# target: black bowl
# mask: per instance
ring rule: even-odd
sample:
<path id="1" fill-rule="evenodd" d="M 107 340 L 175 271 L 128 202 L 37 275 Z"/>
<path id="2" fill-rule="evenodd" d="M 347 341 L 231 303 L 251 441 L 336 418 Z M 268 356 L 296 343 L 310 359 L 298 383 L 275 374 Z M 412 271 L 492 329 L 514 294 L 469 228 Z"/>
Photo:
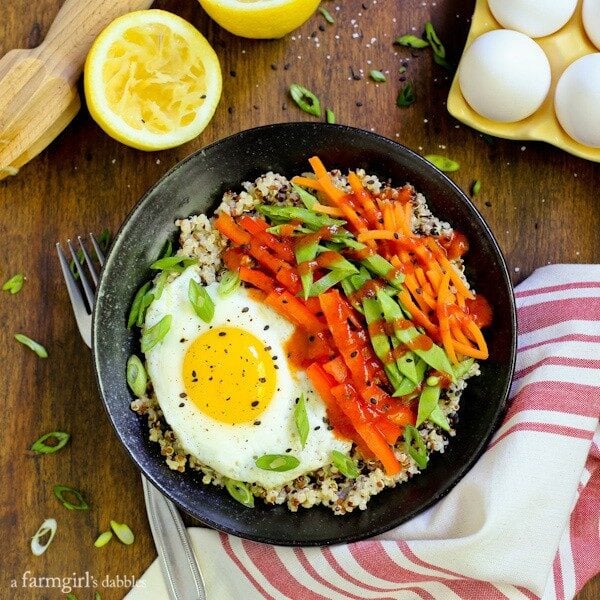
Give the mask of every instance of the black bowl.
<path id="1" fill-rule="evenodd" d="M 484 220 L 460 189 L 427 161 L 401 145 L 374 134 L 349 127 L 319 123 L 289 123 L 261 127 L 238 133 L 196 152 L 171 169 L 137 204 L 116 236 L 101 276 L 93 318 L 93 351 L 97 377 L 104 404 L 118 436 L 141 471 L 160 490 L 191 515 L 208 526 L 249 539 L 283 545 L 322 545 L 367 538 L 395 527 L 436 502 L 460 480 L 483 452 L 503 413 L 514 368 L 516 349 L 516 317 L 514 300 L 506 266 L 498 246 Z M 225 190 L 239 188 L 242 181 L 251 180 L 269 170 L 291 176 L 307 170 L 307 157 L 318 154 L 329 168 L 361 168 L 399 185 L 409 182 L 425 195 L 432 212 L 466 234 L 471 244 L 466 258 L 467 276 L 474 287 L 491 301 L 495 320 L 487 333 L 491 356 L 481 367 L 481 376 L 471 380 L 461 403 L 457 433 L 444 454 L 435 453 L 424 473 L 371 499 L 367 510 L 336 517 L 323 506 L 293 513 L 283 506 L 266 506 L 260 501 L 253 510 L 241 506 L 222 489 L 201 483 L 199 474 L 172 472 L 164 462 L 157 444 L 149 442 L 146 422 L 128 408 L 132 397 L 126 385 L 126 360 L 131 353 L 139 351 L 138 335 L 125 327 L 134 292 L 152 275 L 149 269 L 167 238 L 176 239 L 175 218 L 211 211 Z"/>

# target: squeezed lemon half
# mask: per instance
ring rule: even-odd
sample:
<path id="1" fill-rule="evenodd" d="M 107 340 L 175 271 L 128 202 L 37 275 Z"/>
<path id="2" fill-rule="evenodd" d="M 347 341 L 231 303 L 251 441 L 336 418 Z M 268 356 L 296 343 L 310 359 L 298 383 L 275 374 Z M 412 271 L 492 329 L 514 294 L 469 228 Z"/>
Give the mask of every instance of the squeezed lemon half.
<path id="1" fill-rule="evenodd" d="M 213 49 L 201 33 L 185 20 L 167 11 L 154 9 L 132 12 L 116 19 L 105 28 L 95 41 L 87 57 L 84 69 L 84 91 L 90 114 L 104 131 L 124 144 L 146 151 L 166 149 L 186 143 L 200 134 L 211 120 L 221 96 L 222 80 L 219 60 Z"/>
<path id="2" fill-rule="evenodd" d="M 257 39 L 261 38 L 266 39 L 280 38 L 302 25 L 314 12 L 321 0 L 199 0 L 202 7 L 221 27 L 234 34 L 243 37 Z"/>

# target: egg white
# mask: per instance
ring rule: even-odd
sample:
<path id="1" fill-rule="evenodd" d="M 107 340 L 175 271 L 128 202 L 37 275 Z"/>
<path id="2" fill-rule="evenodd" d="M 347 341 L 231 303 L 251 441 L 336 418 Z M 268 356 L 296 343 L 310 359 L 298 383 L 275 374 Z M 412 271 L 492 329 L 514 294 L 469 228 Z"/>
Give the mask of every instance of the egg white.
<path id="1" fill-rule="evenodd" d="M 205 287 L 215 305 L 215 312 L 210 324 L 205 323 L 195 313 L 188 299 L 189 279 L 199 280 L 198 270 L 193 265 L 165 287 L 160 297 L 152 303 L 146 314 L 145 327 L 151 327 L 166 315 L 172 315 L 172 324 L 165 338 L 146 353 L 147 371 L 164 416 L 185 450 L 206 465 L 228 478 L 258 484 L 266 488 L 278 487 L 305 473 L 315 470 L 331 462 L 331 454 L 334 449 L 347 454 L 351 448 L 351 441 L 336 438 L 328 428 L 326 421 L 326 408 L 304 372 L 290 370 L 283 345 L 293 332 L 293 325 L 266 305 L 253 299 L 243 287 L 223 299 L 217 293 L 217 283 Z M 195 339 L 212 327 L 238 327 L 252 334 L 271 348 L 271 355 L 277 356 L 276 390 L 270 403 L 258 419 L 260 424 L 247 423 L 229 424 L 218 421 L 204 414 L 192 400 L 180 396 L 185 390 L 183 375 L 183 360 L 188 349 Z M 276 472 L 260 469 L 255 464 L 256 458 L 266 454 L 291 454 L 299 459 L 300 465 L 291 471 Z M 302 393 L 305 397 L 309 424 L 309 436 L 303 449 L 294 419 L 295 401 Z"/>

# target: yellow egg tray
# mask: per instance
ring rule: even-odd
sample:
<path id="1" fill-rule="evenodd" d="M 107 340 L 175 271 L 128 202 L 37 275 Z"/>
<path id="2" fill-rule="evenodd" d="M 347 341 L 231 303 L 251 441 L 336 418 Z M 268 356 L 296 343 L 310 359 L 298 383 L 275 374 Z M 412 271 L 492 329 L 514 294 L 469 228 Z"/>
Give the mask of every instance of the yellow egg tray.
<path id="1" fill-rule="evenodd" d="M 588 160 L 600 162 L 600 148 L 594 148 L 578 143 L 563 130 L 555 114 L 554 107 L 554 94 L 557 82 L 564 71 L 571 63 L 584 55 L 600 51 L 590 41 L 583 26 L 582 17 L 582 0 L 580 0 L 574 14 L 566 25 L 554 34 L 534 39 L 545 52 L 550 63 L 552 78 L 550 90 L 544 102 L 537 111 L 525 119 L 512 123 L 503 123 L 487 119 L 474 111 L 468 104 L 462 95 L 456 74 L 451 86 L 447 102 L 447 107 L 450 114 L 465 124 L 479 131 L 493 136 L 516 140 L 544 141 L 572 154 Z M 494 18 L 488 6 L 487 0 L 477 0 L 465 49 L 480 35 L 503 27 Z"/>

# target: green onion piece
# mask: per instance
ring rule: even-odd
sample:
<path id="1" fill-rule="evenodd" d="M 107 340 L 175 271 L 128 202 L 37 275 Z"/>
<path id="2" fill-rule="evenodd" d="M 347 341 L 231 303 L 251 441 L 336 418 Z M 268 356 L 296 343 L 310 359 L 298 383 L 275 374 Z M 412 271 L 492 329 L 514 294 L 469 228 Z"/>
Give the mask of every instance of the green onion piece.
<path id="1" fill-rule="evenodd" d="M 78 600 L 76 596 L 74 594 L 70 593 L 66 595 L 66 600 Z"/>
<path id="2" fill-rule="evenodd" d="M 225 486 L 230 495 L 237 501 L 243 505 L 250 508 L 254 508 L 254 497 L 249 488 L 248 484 L 238 481 L 230 479 L 227 479 Z"/>
<path id="3" fill-rule="evenodd" d="M 359 476 L 360 472 L 355 462 L 348 456 L 337 450 L 333 450 L 331 456 L 333 465 L 337 468 L 340 473 L 346 477 L 355 479 Z"/>
<path id="4" fill-rule="evenodd" d="M 113 535 L 112 531 L 106 531 L 102 533 L 101 533 L 96 540 L 95 539 L 94 545 L 96 548 L 100 548 L 106 545 L 110 540 L 113 536 Z"/>
<path id="5" fill-rule="evenodd" d="M 468 358 L 456 364 L 453 368 L 454 377 L 457 379 L 463 378 L 468 373 L 475 362 L 473 358 Z"/>
<path id="6" fill-rule="evenodd" d="M 460 168 L 460 164 L 453 160 L 441 155 L 431 154 L 423 157 L 430 162 L 436 167 L 440 170 L 444 172 L 452 172 L 456 171 Z"/>
<path id="7" fill-rule="evenodd" d="M 99 592 L 97 591 L 95 591 L 94 594 L 94 600 L 101 600 L 101 596 Z"/>
<path id="8" fill-rule="evenodd" d="M 403 74 L 407 71 L 406 67 L 402 66 L 400 68 L 399 66 L 398 72 L 401 76 Z"/>
<path id="9" fill-rule="evenodd" d="M 111 243 L 112 235 L 109 229 L 105 228 L 101 233 L 98 239 L 98 243 L 102 251 L 105 252 L 107 251 Z"/>
<path id="10" fill-rule="evenodd" d="M 416 96 L 411 82 L 407 82 L 399 91 L 396 100 L 396 105 L 400 108 L 406 108 L 412 105 L 416 100 Z"/>
<path id="11" fill-rule="evenodd" d="M 291 455 L 268 454 L 260 457 L 255 461 L 256 466 L 264 470 L 283 472 L 291 470 L 297 467 L 300 463 L 299 459 Z"/>
<path id="12" fill-rule="evenodd" d="M 404 35 L 397 38 L 394 43 L 404 46 L 419 49 L 424 48 L 429 46 L 429 42 L 418 37 L 413 35 Z"/>
<path id="13" fill-rule="evenodd" d="M 215 307 L 214 303 L 210 296 L 204 287 L 199 284 L 196 280 L 190 278 L 188 290 L 188 298 L 196 314 L 206 323 L 210 323 L 214 315 Z"/>
<path id="14" fill-rule="evenodd" d="M 169 271 L 163 271 L 156 277 L 154 287 L 152 293 L 156 301 L 161 297 L 170 274 Z"/>
<path id="15" fill-rule="evenodd" d="M 433 423 L 446 431 L 450 431 L 450 424 L 446 416 L 443 412 L 439 406 L 436 406 L 427 419 Z"/>
<path id="16" fill-rule="evenodd" d="M 307 113 L 317 117 L 321 116 L 320 100 L 309 90 L 298 84 L 292 84 L 289 91 L 294 101 L 300 109 Z"/>
<path id="17" fill-rule="evenodd" d="M 411 425 L 405 425 L 404 438 L 407 451 L 420 469 L 424 469 L 428 463 L 428 459 L 427 450 L 424 442 L 417 429 Z"/>
<path id="18" fill-rule="evenodd" d="M 306 400 L 304 394 L 301 394 L 295 407 L 294 419 L 301 443 L 303 449 L 305 446 L 309 431 L 309 423 L 306 408 Z"/>
<path id="19" fill-rule="evenodd" d="M 334 24 L 334 19 L 327 9 L 323 7 L 319 7 L 319 12 L 322 14 L 326 21 L 330 24 Z"/>
<path id="20" fill-rule="evenodd" d="M 131 327 L 137 323 L 141 305 L 144 297 L 147 291 L 151 284 L 149 281 L 142 286 L 138 290 L 133 300 L 128 318 L 127 324 L 127 328 L 131 330 Z"/>
<path id="21" fill-rule="evenodd" d="M 240 287 L 241 283 L 238 273 L 227 270 L 223 275 L 219 283 L 217 290 L 218 295 L 222 298 L 224 298 L 232 294 Z"/>
<path id="22" fill-rule="evenodd" d="M 6 281 L 2 287 L 2 291 L 7 291 L 14 295 L 18 293 L 22 289 L 25 277 L 22 273 L 18 273 Z"/>
<path id="23" fill-rule="evenodd" d="M 425 36 L 427 40 L 431 46 L 435 56 L 437 56 L 441 58 L 445 58 L 446 54 L 445 49 L 439 38 L 436 33 L 432 24 L 429 20 L 425 25 Z"/>
<path id="24" fill-rule="evenodd" d="M 372 80 L 376 82 L 386 82 L 387 80 L 385 76 L 381 71 L 377 70 L 371 70 L 369 74 Z"/>
<path id="25" fill-rule="evenodd" d="M 170 328 L 172 320 L 172 315 L 164 315 L 162 319 L 153 326 L 147 329 L 143 334 L 141 340 L 141 349 L 143 353 L 147 353 L 159 343 L 167 334 Z"/>
<path id="26" fill-rule="evenodd" d="M 32 553 L 36 556 L 40 556 L 47 550 L 55 535 L 57 528 L 57 521 L 52 518 L 47 518 L 41 525 L 33 537 L 30 544 Z"/>
<path id="27" fill-rule="evenodd" d="M 111 520 L 110 522 L 111 528 L 117 537 L 123 544 L 130 545 L 134 542 L 134 535 L 128 525 Z"/>
<path id="28" fill-rule="evenodd" d="M 334 124 L 336 123 L 336 119 L 334 111 L 328 108 L 326 110 L 326 122 L 330 124 Z"/>
<path id="29" fill-rule="evenodd" d="M 140 327 L 143 325 L 145 318 L 147 310 L 155 298 L 154 293 L 149 291 L 144 294 L 140 305 L 136 323 L 137 326 Z"/>
<path id="30" fill-rule="evenodd" d="M 315 196 L 299 186 L 295 184 L 292 184 L 292 188 L 298 195 L 300 199 L 306 208 L 312 210 L 313 206 L 319 202 Z"/>
<path id="31" fill-rule="evenodd" d="M 19 333 L 14 336 L 17 341 L 26 346 L 34 352 L 38 357 L 43 358 L 47 358 L 48 356 L 47 350 L 40 344 L 27 336 L 23 334 Z"/>
<path id="32" fill-rule="evenodd" d="M 432 376 L 434 375 L 430 376 L 426 379 L 426 384 L 429 386 L 437 386 L 440 382 L 440 378 L 437 376 Z"/>
<path id="33" fill-rule="evenodd" d="M 479 194 L 479 193 L 481 189 L 481 182 L 480 180 L 476 180 L 473 184 L 471 188 L 471 196 L 474 197 Z"/>
<path id="34" fill-rule="evenodd" d="M 172 270 L 176 267 L 182 266 L 186 267 L 196 263 L 198 260 L 182 255 L 177 255 L 175 256 L 169 256 L 159 259 L 150 265 L 150 268 L 156 270 Z"/>
<path id="35" fill-rule="evenodd" d="M 332 287 L 348 277 L 352 273 L 346 270 L 334 269 L 329 272 L 316 281 L 311 284 L 308 293 L 308 297 L 317 297 L 324 293 Z"/>
<path id="36" fill-rule="evenodd" d="M 127 382 L 131 390 L 136 397 L 141 397 L 145 394 L 147 385 L 147 375 L 143 363 L 137 355 L 131 355 L 127 362 L 127 367 L 126 371 L 127 375 Z"/>
<path id="37" fill-rule="evenodd" d="M 159 260 L 164 258 L 171 257 L 173 253 L 173 248 L 171 239 L 167 239 L 163 247 L 159 256 Z"/>
<path id="38" fill-rule="evenodd" d="M 88 510 L 89 506 L 79 491 L 67 486 L 60 485 L 56 485 L 52 487 L 56 497 L 63 505 L 63 506 L 69 510 Z M 72 495 L 77 501 L 76 505 L 63 497 L 66 495 Z"/>
<path id="39" fill-rule="evenodd" d="M 441 391 L 439 386 L 427 384 L 423 388 L 420 394 L 418 408 L 418 412 L 416 422 L 417 427 L 427 420 L 438 405 Z"/>
<path id="40" fill-rule="evenodd" d="M 449 63 L 446 59 L 436 54 L 433 55 L 434 62 L 449 71 L 453 71 L 454 69 L 453 65 Z"/>
<path id="41" fill-rule="evenodd" d="M 72 258 L 69 264 L 70 270 L 75 279 L 78 280 L 79 278 L 79 274 L 76 265 L 75 260 Z M 77 259 L 80 265 L 83 265 L 85 260 L 83 252 L 80 248 L 76 253 Z"/>
<path id="42" fill-rule="evenodd" d="M 35 441 L 31 446 L 31 450 L 37 453 L 44 454 L 49 454 L 57 452 L 67 444 L 70 438 L 70 434 L 62 431 L 53 431 L 42 436 Z M 50 445 L 45 442 L 50 439 L 55 440 L 55 443 Z"/>

